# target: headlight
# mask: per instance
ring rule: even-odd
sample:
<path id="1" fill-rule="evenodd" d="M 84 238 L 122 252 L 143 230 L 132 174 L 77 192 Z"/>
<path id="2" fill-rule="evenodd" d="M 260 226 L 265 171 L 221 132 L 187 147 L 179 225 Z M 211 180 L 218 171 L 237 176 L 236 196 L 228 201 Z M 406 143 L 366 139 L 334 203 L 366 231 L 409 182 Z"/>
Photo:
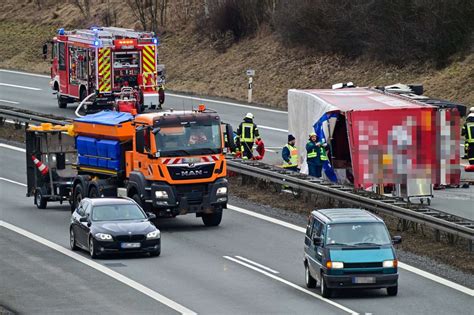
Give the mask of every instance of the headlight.
<path id="1" fill-rule="evenodd" d="M 220 187 L 219 189 L 218 187 L 216 194 L 219 195 L 223 195 L 227 194 L 227 187 Z"/>
<path id="2" fill-rule="evenodd" d="M 326 267 L 329 269 L 343 269 L 344 267 L 344 263 L 342 262 L 327 261 L 326 263 Z"/>
<path id="3" fill-rule="evenodd" d="M 100 233 L 96 233 L 95 236 L 96 239 L 103 241 L 112 241 L 113 238 L 112 237 L 110 234 Z"/>
<path id="4" fill-rule="evenodd" d="M 160 231 L 158 230 L 154 230 L 156 231 L 149 232 L 147 235 L 147 240 L 156 239 L 160 238 Z"/>
<path id="5" fill-rule="evenodd" d="M 168 199 L 168 195 L 166 191 L 155 191 L 155 197 L 158 199 Z"/>
<path id="6" fill-rule="evenodd" d="M 386 268 L 397 268 L 398 264 L 398 261 L 396 260 L 387 260 L 383 261 L 383 267 Z"/>

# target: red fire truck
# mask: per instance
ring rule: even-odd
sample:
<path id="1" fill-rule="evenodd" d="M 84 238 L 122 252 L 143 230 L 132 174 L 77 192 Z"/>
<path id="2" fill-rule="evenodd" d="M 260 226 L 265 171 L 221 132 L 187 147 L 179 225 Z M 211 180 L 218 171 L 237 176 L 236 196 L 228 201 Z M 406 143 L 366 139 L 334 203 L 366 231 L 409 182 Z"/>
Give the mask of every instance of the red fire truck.
<path id="1" fill-rule="evenodd" d="M 111 27 L 93 27 L 93 28 L 68 31 L 60 28 L 52 42 L 51 88 L 57 93 L 58 106 L 63 109 L 70 103 L 84 101 L 87 97 L 85 108 L 87 112 L 113 108 L 119 99 L 122 88 L 132 88 L 136 91 L 137 109 L 139 113 L 146 108 L 160 108 L 164 101 L 164 67 L 158 64 L 158 55 L 157 51 L 158 39 L 153 32 L 141 32 L 123 28 Z"/>

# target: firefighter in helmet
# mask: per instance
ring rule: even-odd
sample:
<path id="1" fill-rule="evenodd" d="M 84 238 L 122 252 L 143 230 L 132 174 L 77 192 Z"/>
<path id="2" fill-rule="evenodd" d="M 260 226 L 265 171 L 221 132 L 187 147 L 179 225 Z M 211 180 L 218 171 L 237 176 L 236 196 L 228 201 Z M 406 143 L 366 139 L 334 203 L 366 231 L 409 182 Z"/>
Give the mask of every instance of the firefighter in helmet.
<path id="1" fill-rule="evenodd" d="M 242 150 L 242 159 L 252 159 L 253 155 L 253 146 L 255 139 L 259 137 L 259 131 L 257 125 L 253 121 L 255 116 L 251 113 L 247 113 L 243 120 L 240 124 L 236 132 L 239 137 Z"/>

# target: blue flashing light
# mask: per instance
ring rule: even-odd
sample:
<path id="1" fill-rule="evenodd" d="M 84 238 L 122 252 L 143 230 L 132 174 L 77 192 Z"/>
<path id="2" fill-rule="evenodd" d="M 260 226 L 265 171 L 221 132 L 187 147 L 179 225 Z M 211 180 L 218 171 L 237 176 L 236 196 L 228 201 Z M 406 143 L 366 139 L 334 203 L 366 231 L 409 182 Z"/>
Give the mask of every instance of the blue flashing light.
<path id="1" fill-rule="evenodd" d="M 100 45 L 100 41 L 99 40 L 95 40 L 94 42 L 94 46 L 99 46 Z"/>
<path id="2" fill-rule="evenodd" d="M 92 29 L 91 30 L 95 32 L 98 32 L 99 28 L 98 30 L 98 27 L 94 26 L 90 28 Z"/>
<path id="3" fill-rule="evenodd" d="M 65 32 L 64 28 L 59 28 L 57 31 L 58 35 L 64 35 L 65 33 Z"/>
<path id="4" fill-rule="evenodd" d="M 158 38 L 153 38 L 152 41 L 155 45 L 159 45 L 159 42 Z"/>

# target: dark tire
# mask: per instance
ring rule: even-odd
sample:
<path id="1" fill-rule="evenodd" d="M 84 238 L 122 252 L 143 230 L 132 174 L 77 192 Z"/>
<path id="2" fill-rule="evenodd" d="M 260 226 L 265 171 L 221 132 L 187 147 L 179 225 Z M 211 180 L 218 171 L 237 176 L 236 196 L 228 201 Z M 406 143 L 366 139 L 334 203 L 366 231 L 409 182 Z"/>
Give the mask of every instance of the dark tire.
<path id="1" fill-rule="evenodd" d="M 398 285 L 395 285 L 397 286 L 389 287 L 387 288 L 387 292 L 388 296 L 396 296 L 398 292 Z"/>
<path id="2" fill-rule="evenodd" d="M 94 186 L 92 186 L 89 191 L 89 198 L 99 198 L 100 196 L 98 191 L 96 187 Z"/>
<path id="3" fill-rule="evenodd" d="M 57 95 L 58 107 L 61 108 L 66 108 L 67 106 L 67 100 L 65 100 L 65 99 L 61 97 L 60 93 L 59 92 L 55 95 Z"/>
<path id="4" fill-rule="evenodd" d="M 133 194 L 131 198 L 143 209 L 143 203 L 141 199 L 138 194 Z"/>
<path id="5" fill-rule="evenodd" d="M 222 217 L 222 211 L 221 211 L 217 213 L 207 214 L 203 214 L 202 216 L 202 220 L 205 226 L 217 226 L 221 223 Z"/>
<path id="6" fill-rule="evenodd" d="M 91 235 L 89 238 L 89 253 L 91 258 L 97 258 L 99 255 L 96 250 L 95 241 L 93 237 Z"/>
<path id="7" fill-rule="evenodd" d="M 82 101 L 87 97 L 87 93 L 85 89 L 86 88 L 82 88 L 80 94 L 80 101 Z"/>
<path id="8" fill-rule="evenodd" d="M 43 195 L 40 189 L 37 189 L 35 192 L 35 203 L 38 209 L 46 209 L 47 205 L 47 200 Z"/>
<path id="9" fill-rule="evenodd" d="M 70 231 L 70 248 L 74 251 L 75 251 L 79 249 L 76 244 L 75 235 L 73 228 L 71 226 Z"/>
<path id="10" fill-rule="evenodd" d="M 330 298 L 332 295 L 332 289 L 330 289 L 328 288 L 324 279 L 323 275 L 321 275 L 321 295 L 325 298 Z"/>
<path id="11" fill-rule="evenodd" d="M 161 252 L 161 249 L 158 250 L 153 252 L 150 252 L 150 257 L 156 257 L 160 256 Z"/>
<path id="12" fill-rule="evenodd" d="M 74 212 L 80 202 L 84 197 L 82 186 L 79 182 L 74 188 L 73 193 L 73 201 L 71 207 L 71 213 Z"/>
<path id="13" fill-rule="evenodd" d="M 161 88 L 158 90 L 159 100 L 159 108 L 161 108 L 165 101 L 165 93 L 163 88 Z"/>
<path id="14" fill-rule="evenodd" d="M 306 287 L 309 288 L 315 288 L 317 283 L 315 279 L 311 276 L 308 264 L 306 262 L 305 264 L 305 279 Z"/>

